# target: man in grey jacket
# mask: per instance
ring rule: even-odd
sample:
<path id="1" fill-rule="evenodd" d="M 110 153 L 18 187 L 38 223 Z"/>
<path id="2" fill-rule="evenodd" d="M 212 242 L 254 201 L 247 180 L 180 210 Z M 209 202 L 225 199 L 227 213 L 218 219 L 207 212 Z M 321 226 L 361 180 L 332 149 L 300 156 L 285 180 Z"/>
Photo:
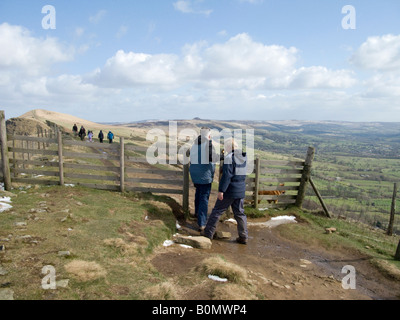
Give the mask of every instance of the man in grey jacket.
<path id="1" fill-rule="evenodd" d="M 234 217 L 237 222 L 237 228 L 239 237 L 235 240 L 241 244 L 247 244 L 248 239 L 247 218 L 244 212 L 244 202 L 246 187 L 247 155 L 240 150 L 233 138 L 225 144 L 227 154 L 224 161 L 222 177 L 219 184 L 218 199 L 211 213 L 203 234 L 212 240 L 220 217 L 231 205 L 234 215 Z"/>
<path id="2" fill-rule="evenodd" d="M 212 145 L 211 134 L 211 130 L 208 128 L 202 128 L 201 133 L 193 145 L 190 152 L 190 175 L 196 189 L 195 198 L 195 214 L 197 218 L 197 222 L 199 227 L 199 231 L 203 231 L 207 222 L 208 204 L 215 173 L 215 160 L 217 157 L 214 149 Z"/>

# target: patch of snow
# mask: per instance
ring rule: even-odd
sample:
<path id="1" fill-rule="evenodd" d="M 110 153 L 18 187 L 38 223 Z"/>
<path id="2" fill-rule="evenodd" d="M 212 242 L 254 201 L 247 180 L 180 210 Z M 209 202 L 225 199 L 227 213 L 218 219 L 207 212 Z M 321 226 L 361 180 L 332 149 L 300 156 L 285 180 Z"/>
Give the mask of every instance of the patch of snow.
<path id="1" fill-rule="evenodd" d="M 0 202 L 4 202 L 11 203 L 11 198 L 9 197 L 2 197 L 1 199 L 0 197 Z"/>
<path id="2" fill-rule="evenodd" d="M 273 221 L 284 220 L 295 221 L 296 219 L 296 217 L 294 216 L 277 216 L 279 217 L 274 217 L 270 219 Z"/>
<path id="3" fill-rule="evenodd" d="M 296 218 L 295 216 L 277 216 L 279 217 L 270 218 L 272 219 L 266 222 L 253 223 L 251 222 L 248 223 L 248 226 L 251 226 L 273 228 L 283 224 L 296 223 L 297 223 Z"/>
<path id="4" fill-rule="evenodd" d="M 193 247 L 188 245 L 180 244 L 181 247 L 189 249 L 193 249 Z"/>
<path id="5" fill-rule="evenodd" d="M 182 227 L 179 225 L 178 221 L 176 221 L 176 228 L 177 230 L 181 230 Z"/>
<path id="6" fill-rule="evenodd" d="M 167 241 L 164 241 L 163 245 L 164 247 L 168 247 L 174 244 L 174 241 L 170 240 L 165 240 Z"/>
<path id="7" fill-rule="evenodd" d="M 224 221 L 224 222 L 228 223 L 237 224 L 237 221 L 234 219 L 231 218 Z"/>
<path id="8" fill-rule="evenodd" d="M 229 280 L 225 278 L 221 278 L 217 276 L 213 275 L 208 275 L 208 278 L 211 280 L 219 282 L 226 282 Z"/>
<path id="9" fill-rule="evenodd" d="M 4 197 L 0 198 L 0 213 L 8 210 L 12 208 L 11 203 L 10 205 L 11 201 L 11 198 L 9 197 Z"/>

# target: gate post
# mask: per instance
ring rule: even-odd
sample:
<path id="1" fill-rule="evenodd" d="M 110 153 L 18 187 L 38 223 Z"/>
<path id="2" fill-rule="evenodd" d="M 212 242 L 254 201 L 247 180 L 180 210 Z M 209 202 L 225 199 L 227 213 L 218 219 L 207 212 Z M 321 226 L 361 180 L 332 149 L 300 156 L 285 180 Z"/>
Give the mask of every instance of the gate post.
<path id="1" fill-rule="evenodd" d="M 306 191 L 311 175 L 312 162 L 313 162 L 315 154 L 315 148 L 309 146 L 302 175 L 298 193 L 295 205 L 300 208 L 302 208 L 302 206 L 306 193 Z"/>
<path id="2" fill-rule="evenodd" d="M 392 236 L 393 232 L 393 227 L 395 216 L 396 210 L 396 206 L 397 188 L 397 183 L 394 183 L 394 188 L 393 192 L 391 208 L 390 217 L 387 233 L 387 235 Z"/>
<path id="3" fill-rule="evenodd" d="M 6 128 L 5 113 L 4 111 L 0 111 L 0 141 L 1 147 L 2 165 L 4 184 L 4 189 L 7 191 L 11 191 L 12 186 L 11 185 L 11 177 L 9 163 L 8 147 L 7 140 L 7 133 Z"/>
<path id="4" fill-rule="evenodd" d="M 184 164 L 183 167 L 183 196 L 182 205 L 185 216 L 189 214 L 189 166 L 191 165 L 187 164 Z"/>
<path id="5" fill-rule="evenodd" d="M 58 152 L 59 164 L 59 182 L 61 186 L 64 186 L 64 177 L 63 158 L 63 149 L 62 138 L 62 134 L 61 130 L 58 130 L 57 135 Z"/>
<path id="6" fill-rule="evenodd" d="M 122 193 L 125 192 L 125 156 L 124 141 L 124 137 L 120 137 L 120 190 Z"/>
<path id="7" fill-rule="evenodd" d="M 400 240 L 395 254 L 395 259 L 399 261 L 400 261 Z"/>
<path id="8" fill-rule="evenodd" d="M 260 166 L 260 159 L 258 156 L 255 161 L 255 177 L 254 196 L 254 208 L 257 209 L 258 209 L 259 205 L 258 204 L 259 194 L 259 189 L 260 171 L 261 167 Z"/>

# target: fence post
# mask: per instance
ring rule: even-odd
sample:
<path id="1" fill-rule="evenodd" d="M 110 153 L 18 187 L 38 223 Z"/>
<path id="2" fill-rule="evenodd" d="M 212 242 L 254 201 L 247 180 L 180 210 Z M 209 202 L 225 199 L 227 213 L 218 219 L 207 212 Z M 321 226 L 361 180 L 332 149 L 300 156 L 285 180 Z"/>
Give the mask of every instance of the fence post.
<path id="1" fill-rule="evenodd" d="M 392 236 L 393 232 L 393 227 L 395 215 L 396 209 L 396 205 L 397 187 L 397 183 L 394 183 L 394 187 L 392 201 L 391 207 L 390 218 L 387 233 L 387 235 Z"/>
<path id="2" fill-rule="evenodd" d="M 184 164 L 183 169 L 183 194 L 182 205 L 185 216 L 189 214 L 189 164 Z"/>
<path id="3" fill-rule="evenodd" d="M 316 187 L 316 186 L 313 181 L 310 175 L 309 180 L 309 181 L 314 191 L 322 206 L 325 213 L 328 218 L 332 218 L 326 205 L 322 197 Z"/>
<path id="4" fill-rule="evenodd" d="M 256 209 L 258 209 L 259 190 L 260 168 L 261 170 L 260 160 L 258 156 L 255 161 L 255 178 L 254 197 L 254 206 L 252 206 Z"/>
<path id="5" fill-rule="evenodd" d="M 396 260 L 400 261 L 400 240 L 396 251 L 395 258 Z"/>
<path id="6" fill-rule="evenodd" d="M 124 159 L 125 161 L 124 148 L 124 137 L 120 137 L 120 190 L 121 192 L 125 192 L 125 164 Z"/>
<path id="7" fill-rule="evenodd" d="M 300 208 L 302 208 L 302 206 L 306 193 L 307 185 L 308 185 L 311 174 L 312 163 L 314 159 L 315 153 L 315 148 L 311 147 L 308 148 L 308 149 L 304 167 L 299 188 L 299 190 L 295 205 Z"/>
<path id="8" fill-rule="evenodd" d="M 18 167 L 16 163 L 16 155 L 14 149 L 15 151 L 16 145 L 15 134 L 13 134 L 12 141 L 12 149 L 13 147 L 12 158 L 14 163 L 13 164 L 13 170 L 18 169 Z M 14 173 L 16 172 L 14 170 L 13 176 L 14 178 L 18 177 L 18 173 Z"/>
<path id="9" fill-rule="evenodd" d="M 62 138 L 62 134 L 60 130 L 57 132 L 58 148 L 59 167 L 59 177 L 60 185 L 63 186 L 64 184 L 64 180 L 63 161 L 63 149 Z"/>
<path id="10" fill-rule="evenodd" d="M 40 138 L 40 127 L 41 126 L 37 125 L 37 137 Z M 39 141 L 37 142 L 38 146 L 38 150 L 42 149 L 40 147 L 40 142 Z"/>
<path id="11" fill-rule="evenodd" d="M 11 179 L 9 163 L 8 147 L 7 140 L 7 133 L 6 128 L 5 113 L 4 111 L 0 111 L 0 136 L 2 163 L 3 173 L 4 185 L 4 189 L 7 191 L 11 191 Z"/>

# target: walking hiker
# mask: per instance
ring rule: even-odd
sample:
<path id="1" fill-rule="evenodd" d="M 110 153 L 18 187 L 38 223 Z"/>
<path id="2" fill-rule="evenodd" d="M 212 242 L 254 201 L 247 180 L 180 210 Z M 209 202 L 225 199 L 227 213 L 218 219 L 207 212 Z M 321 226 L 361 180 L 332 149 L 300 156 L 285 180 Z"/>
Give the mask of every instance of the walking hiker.
<path id="1" fill-rule="evenodd" d="M 86 135 L 86 131 L 84 127 L 82 125 L 79 132 L 79 136 L 82 142 L 83 141 L 84 141 Z"/>
<path id="2" fill-rule="evenodd" d="M 98 136 L 98 137 L 100 141 L 100 143 L 103 143 L 104 137 L 104 135 L 101 129 Z"/>
<path id="3" fill-rule="evenodd" d="M 219 219 L 224 212 L 231 206 L 233 211 L 234 217 L 237 222 L 237 228 L 239 237 L 235 240 L 241 244 L 247 244 L 248 237 L 247 222 L 247 218 L 244 212 L 244 202 L 246 186 L 247 154 L 238 149 L 238 147 L 233 138 L 225 142 L 226 155 L 224 161 L 222 176 L 219 185 L 217 201 L 211 213 L 204 231 L 204 236 L 213 239 Z"/>
<path id="4" fill-rule="evenodd" d="M 90 131 L 88 133 L 89 142 L 93 142 L 93 133 L 94 132 Z"/>
<path id="5" fill-rule="evenodd" d="M 77 136 L 78 132 L 78 128 L 76 124 L 74 124 L 73 129 L 74 136 Z"/>
<path id="6" fill-rule="evenodd" d="M 215 148 L 213 148 L 211 138 L 211 130 L 208 128 L 202 128 L 200 135 L 193 145 L 190 152 L 190 169 L 189 169 L 192 180 L 196 189 L 195 198 L 195 214 L 199 228 L 199 231 L 203 231 L 206 225 L 209 199 L 211 191 L 212 183 L 214 179 L 215 169 L 215 162 L 212 160 L 216 158 Z"/>
<path id="7" fill-rule="evenodd" d="M 110 145 L 112 142 L 113 144 L 114 135 L 110 130 L 107 136 L 107 137 L 109 140 Z"/>

